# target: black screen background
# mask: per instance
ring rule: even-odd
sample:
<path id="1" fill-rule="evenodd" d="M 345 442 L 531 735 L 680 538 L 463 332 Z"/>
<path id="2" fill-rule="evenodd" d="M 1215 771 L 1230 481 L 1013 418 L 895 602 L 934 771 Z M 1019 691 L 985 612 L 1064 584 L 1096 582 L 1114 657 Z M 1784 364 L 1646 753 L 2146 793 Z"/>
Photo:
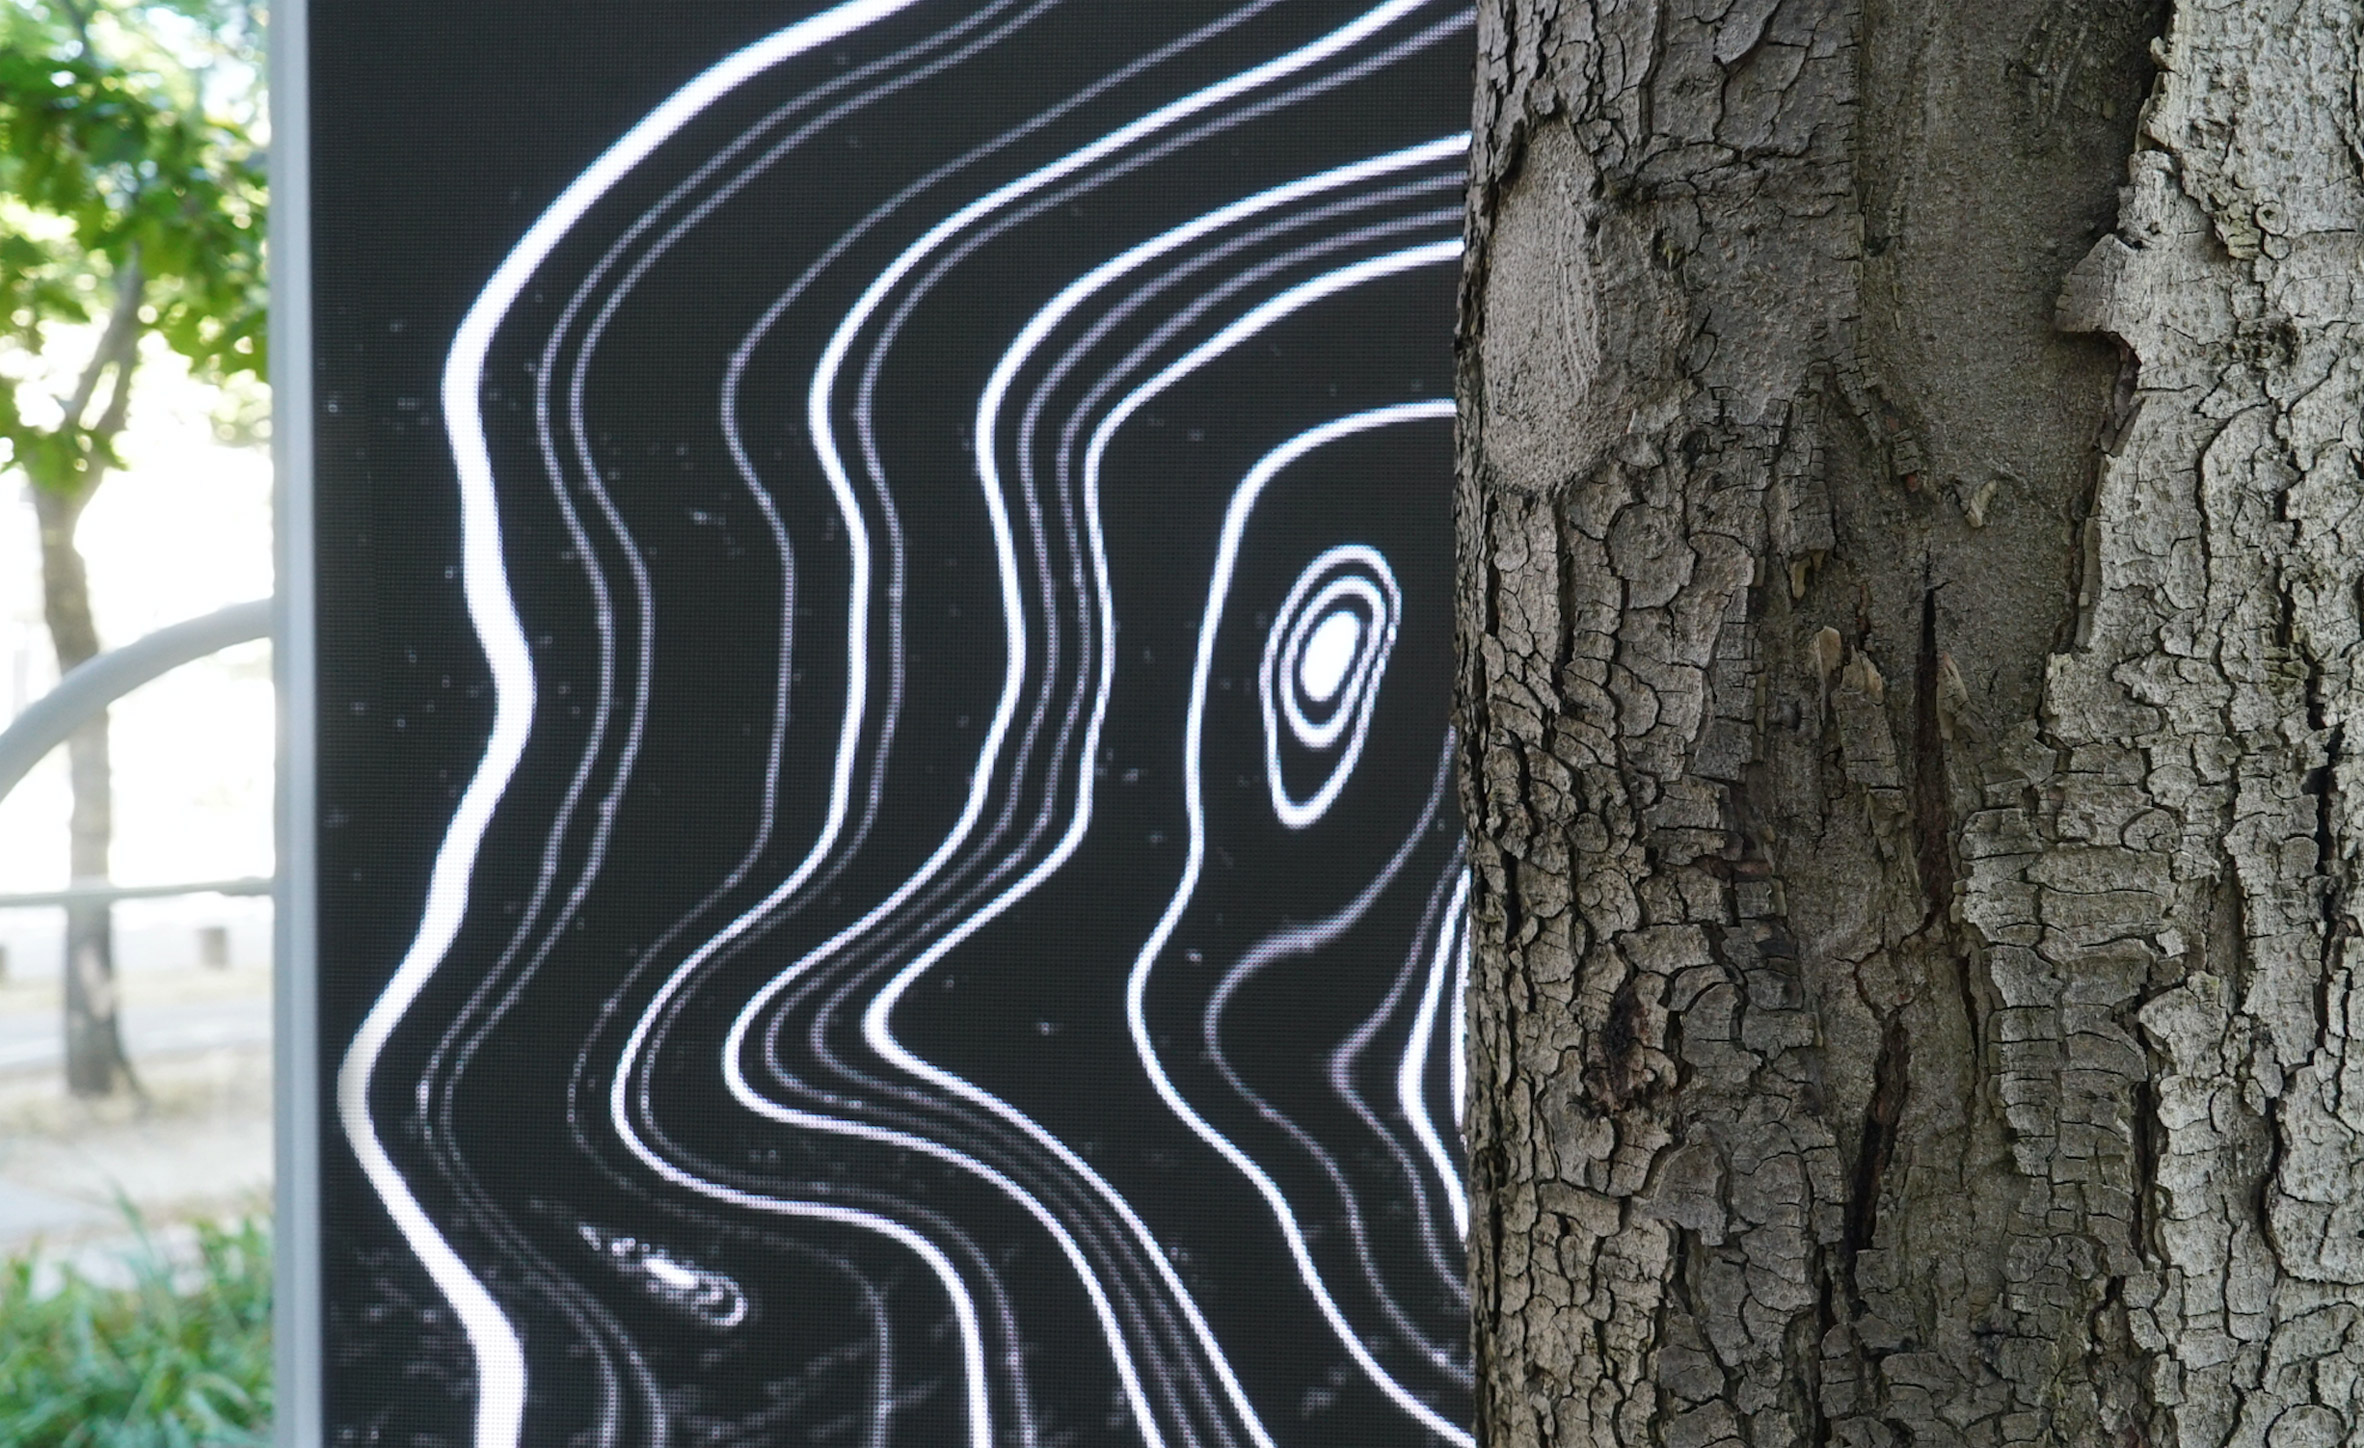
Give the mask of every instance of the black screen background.
<path id="1" fill-rule="evenodd" d="M 500 261 L 560 190 L 638 119 L 722 55 L 821 7 L 705 1 L 311 6 L 322 1042 L 329 1092 L 345 1047 L 416 932 L 428 873 L 491 720 L 489 676 L 472 633 L 459 579 L 456 478 L 437 393 L 457 323 Z M 1197 383 L 1151 413 L 1111 457 L 1133 455 L 1144 497 L 1221 485 L 1193 510 L 1111 503 L 1107 524 L 1140 563 L 1120 629 L 1117 713 L 1100 776 L 1108 781 L 1094 835 L 1126 843 L 1085 857 L 968 947 L 969 964 L 930 980 L 902 1035 L 928 1058 L 982 1076 L 1001 1041 L 1064 1033 L 1065 1072 L 1005 1062 L 1004 1096 L 1028 1089 L 1027 1107 L 1088 1154 L 1125 1151 L 1138 1125 L 1138 1179 L 1173 1183 L 1168 1205 L 1198 1246 L 1227 1240 L 1227 1225 L 1260 1222 L 1263 1204 L 1118 1073 L 1120 986 L 1025 969 L 1026 940 L 1136 940 L 1172 888 L 1185 824 L 1175 795 L 1179 720 L 1223 492 L 1267 447 L 1349 404 L 1439 396 L 1448 384 L 1452 277 L 1422 277 L 1326 357 L 1328 397 L 1302 396 L 1302 358 L 1321 352 L 1319 312 L 1274 345 L 1295 351 Z M 536 1025 L 489 1049 L 465 1097 L 456 1148 L 485 1164 L 489 1190 L 563 1255 L 570 1223 L 652 1209 L 565 1142 L 567 1079 L 605 991 L 727 867 L 753 808 L 711 764 L 746 739 L 769 696 L 754 687 L 670 690 L 662 661 L 651 732 L 608 877 L 628 882 L 587 908 L 578 987 L 542 1002 Z M 325 1356 L 329 1420 L 340 1442 L 468 1442 L 475 1371 L 465 1338 L 385 1215 L 324 1109 Z M 705 1423 L 717 1442 L 832 1441 L 863 1415 L 860 1372 L 830 1375 L 843 1335 L 829 1321 L 864 1310 L 859 1287 L 811 1253 L 866 1254 L 878 1283 L 917 1295 L 890 1253 L 845 1243 L 681 1227 L 812 1321 L 750 1357 L 707 1342 L 643 1345 L 666 1384 L 738 1382 L 701 1391 L 670 1386 L 675 1432 Z M 1449 437 L 1431 424 L 1414 443 L 1351 443 L 1361 495 L 1337 510 L 1292 504 L 1284 527 L 1320 546 L 1363 536 L 1391 547 L 1412 599 L 1433 612 L 1406 627 L 1391 680 L 1449 670 Z M 908 635 L 912 735 L 971 728 L 1000 660 L 948 622 L 984 601 L 974 524 L 956 493 L 941 540 L 913 542 L 914 592 L 947 618 Z M 1310 1317 L 1238 1356 L 1267 1423 L 1286 1442 L 1425 1441 L 1362 1383 Z M 1466 59 L 1451 45 L 1424 60 L 1426 86 L 1337 97 L 1298 123 L 1369 133 L 1228 176 L 1220 146 L 1185 167 L 1215 202 L 1326 165 L 1457 130 L 1465 113 Z M 635 1441 L 647 1433 L 628 1412 L 604 1431 L 596 1356 L 573 1344 L 565 1313 L 538 1306 L 489 1239 L 460 1245 L 514 1307 L 534 1363 L 525 1441 Z M 525 623 L 545 679 L 590 668 L 578 580 L 546 499 L 521 493 L 504 524 Z M 534 753 L 489 833 L 456 958 L 489 959 L 530 884 L 563 770 Z M 949 302 L 926 356 L 972 396 L 981 361 L 1054 286 L 1137 236 L 1122 214 L 1084 218 L 1007 301 Z M 743 558 L 751 524 L 716 484 L 718 529 L 682 524 L 651 546 L 685 560 L 672 609 L 742 616 L 776 580 Z M 1256 1332 L 1265 1312 L 1238 1284 L 1292 1280 L 1277 1242 L 1251 1230 L 1228 1231 L 1236 1269 L 1191 1279 L 1219 1331 Z M 608 383 L 617 428 L 655 457 L 685 408 L 670 366 L 644 351 L 645 377 Z M 1428 831 L 1420 881 L 1373 920 L 1371 950 L 1401 953 L 1434 911 L 1434 880 L 1450 860 L 1450 810 Z M 1302 981 L 1258 978 L 1274 1000 L 1255 1009 L 1266 1056 L 1288 1057 L 1288 1026 L 1321 1010 L 1326 993 Z M 1426 797 L 1442 734 L 1409 730 L 1362 765 Z M 1084 1441 L 1134 1441 L 1089 1380 L 1045 1413 Z M 943 1440 L 957 1423 L 952 1386 L 923 1372 L 908 1388 L 911 1441 Z M 1011 1271 L 1047 1295 L 1073 1294 L 1040 1244 L 1003 1248 Z M 723 963 L 714 999 L 741 997 L 778 967 L 753 948 Z M 476 979 L 456 965 L 429 987 L 418 1013 L 440 1019 L 463 1011 Z M 1016 112 L 1069 85 L 1051 65 L 1011 71 L 1007 99 Z M 1311 868 L 1301 910 L 1264 898 L 1266 925 L 1337 908 L 1340 891 Z M 938 1189 L 988 1237 L 1008 1226 L 1006 1208 Z M 660 309 L 696 332 L 694 296 L 729 268 L 721 260 L 684 284 L 692 290 Z M 728 1023 L 710 1004 L 685 1010 L 676 1034 L 702 1040 Z M 967 416 L 905 414 L 941 450 Z M 1251 754 L 1209 758 L 1209 779 L 1248 780 Z M 460 1200 L 426 1181 L 420 1192 L 462 1234 Z M 1096 1338 L 1036 1342 L 1034 1351 L 1099 1356 Z M 1355 12 L 1302 4 L 1295 33 Z M 867 1170 L 823 1146 L 801 1170 Z M 1076 1063 L 1108 1062 L 1104 1089 L 1079 1091 Z M 686 433 L 684 468 L 712 463 L 710 440 Z M 893 167 L 877 131 L 860 165 Z M 1285 837 L 1263 840 L 1278 868 L 1290 866 Z M 823 927 L 778 929 L 779 950 Z M 1142 440 L 1169 423 L 1188 446 Z M 1274 48 L 1244 39 L 1238 65 Z M 399 1123 L 400 1081 L 380 1119 Z"/>

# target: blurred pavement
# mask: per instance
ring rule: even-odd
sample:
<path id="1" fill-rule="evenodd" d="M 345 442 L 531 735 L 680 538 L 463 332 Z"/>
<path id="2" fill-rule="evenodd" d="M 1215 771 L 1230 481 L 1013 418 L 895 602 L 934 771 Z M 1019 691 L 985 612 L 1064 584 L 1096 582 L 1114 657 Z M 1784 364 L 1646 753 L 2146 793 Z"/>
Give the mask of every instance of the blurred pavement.
<path id="1" fill-rule="evenodd" d="M 268 1207 L 272 1173 L 269 971 L 251 966 L 225 970 L 142 971 L 123 976 L 125 1046 L 146 1093 L 91 1103 L 69 1099 L 62 1085 L 60 1008 L 54 982 L 0 986 L 0 1257 L 122 1236 L 127 1202 L 149 1223 L 162 1224 L 195 1216 L 243 1216 Z"/>

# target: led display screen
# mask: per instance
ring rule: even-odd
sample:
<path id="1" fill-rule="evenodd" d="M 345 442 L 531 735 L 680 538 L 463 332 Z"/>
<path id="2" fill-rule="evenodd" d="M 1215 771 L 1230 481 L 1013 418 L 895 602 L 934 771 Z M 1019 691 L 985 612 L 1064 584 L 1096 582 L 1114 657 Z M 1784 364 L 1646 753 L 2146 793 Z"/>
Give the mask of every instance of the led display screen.
<path id="1" fill-rule="evenodd" d="M 306 51 L 316 869 L 317 1272 L 317 1407 L 328 1443 L 423 1445 L 1356 1445 L 1469 1444 L 1460 1136 L 1464 868 L 1452 770 L 1452 355 L 1473 19 L 1462 4 L 1333 0 L 571 0 L 311 0 Z"/>

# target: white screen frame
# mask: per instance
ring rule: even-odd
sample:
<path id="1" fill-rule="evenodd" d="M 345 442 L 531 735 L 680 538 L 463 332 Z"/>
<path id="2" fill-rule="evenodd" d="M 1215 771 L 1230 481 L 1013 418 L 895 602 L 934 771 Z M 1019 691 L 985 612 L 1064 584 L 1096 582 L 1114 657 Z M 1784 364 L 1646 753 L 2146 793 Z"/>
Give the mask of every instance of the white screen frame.
<path id="1" fill-rule="evenodd" d="M 271 10 L 267 33 L 270 120 L 269 318 L 273 420 L 275 567 L 273 666 L 277 703 L 274 1055 L 275 1178 L 274 1270 L 275 1442 L 282 1448 L 318 1448 L 323 1443 L 317 957 L 313 355 L 307 3 L 291 0 Z"/>

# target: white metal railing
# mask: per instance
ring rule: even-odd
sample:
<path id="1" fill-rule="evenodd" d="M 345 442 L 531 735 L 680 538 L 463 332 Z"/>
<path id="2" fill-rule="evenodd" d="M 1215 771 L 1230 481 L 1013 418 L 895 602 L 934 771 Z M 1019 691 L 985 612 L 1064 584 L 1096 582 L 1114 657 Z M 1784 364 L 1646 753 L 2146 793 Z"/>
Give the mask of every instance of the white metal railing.
<path id="1" fill-rule="evenodd" d="M 163 898 L 199 894 L 230 896 L 268 896 L 276 885 L 272 877 L 243 877 L 226 880 L 168 885 L 125 886 L 102 882 L 81 882 L 56 891 L 0 895 L 0 910 L 107 903 L 125 900 Z"/>
<path id="2" fill-rule="evenodd" d="M 122 696 L 169 671 L 235 645 L 271 637 L 273 601 L 266 599 L 243 603 L 167 627 L 91 659 L 68 672 L 55 687 L 27 707 L 0 734 L 0 799 L 4 799 L 50 751 Z M 76 880 L 60 891 L 0 895 L 0 909 L 53 907 L 199 894 L 251 896 L 272 894 L 274 881 L 264 876 L 174 885 L 124 886 L 101 880 Z"/>

